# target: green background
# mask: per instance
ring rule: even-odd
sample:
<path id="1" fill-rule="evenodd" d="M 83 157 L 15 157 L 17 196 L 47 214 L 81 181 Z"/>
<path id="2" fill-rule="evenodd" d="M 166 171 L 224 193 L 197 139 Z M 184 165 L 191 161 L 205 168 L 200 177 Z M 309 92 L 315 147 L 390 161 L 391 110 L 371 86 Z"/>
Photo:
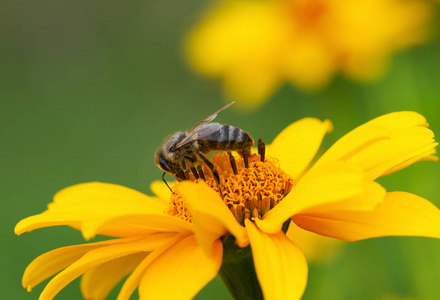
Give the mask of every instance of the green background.
<path id="1" fill-rule="evenodd" d="M 165 136 L 177 130 L 187 129 L 223 105 L 224 101 L 219 83 L 195 76 L 185 65 L 181 49 L 183 35 L 207 4 L 202 0 L 179 1 L 76 1 L 54 0 L 32 1 L 0 1 L 0 197 L 2 206 L 1 225 L 1 299 L 37 299 L 45 284 L 38 286 L 29 294 L 21 286 L 21 276 L 27 264 L 35 257 L 54 248 L 83 242 L 80 233 L 67 227 L 41 229 L 18 237 L 13 234 L 14 225 L 25 217 L 42 212 L 57 190 L 78 183 L 92 181 L 116 183 L 150 194 L 149 183 L 160 178 L 162 172 L 154 165 L 153 154 Z M 259 111 L 239 112 L 232 107 L 219 116 L 218 121 L 239 127 L 269 142 L 288 124 L 303 117 L 330 118 L 336 130 L 324 140 L 324 149 L 345 133 L 368 120 L 385 113 L 403 110 L 414 110 L 426 116 L 434 132 L 440 133 L 440 25 L 436 20 L 433 40 L 427 45 L 394 55 L 390 70 L 382 81 L 369 85 L 357 84 L 343 78 L 336 78 L 328 88 L 318 93 L 309 93 L 297 90 L 286 84 Z M 411 297 L 417 299 L 440 299 L 440 240 L 406 237 L 391 237 L 345 244 L 332 254 L 333 259 L 326 264 L 311 265 L 307 290 L 303 299 L 383 299 L 388 295 Z M 427 198 L 440 208 L 440 164 L 431 162 L 421 162 L 379 181 L 389 190 L 405 190 Z M 197 299 L 225 299 L 229 296 L 221 281 L 216 279 L 199 293 Z M 77 280 L 57 295 L 57 299 L 81 299 Z M 115 299 L 115 292 L 108 299 Z"/>

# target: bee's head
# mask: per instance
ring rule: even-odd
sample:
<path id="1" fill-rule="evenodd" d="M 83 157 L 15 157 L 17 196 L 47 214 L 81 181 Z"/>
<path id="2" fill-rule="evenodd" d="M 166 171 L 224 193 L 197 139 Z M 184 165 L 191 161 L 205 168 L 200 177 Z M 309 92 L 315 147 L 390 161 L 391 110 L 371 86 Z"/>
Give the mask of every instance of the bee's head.
<path id="1" fill-rule="evenodd" d="M 178 155 L 178 149 L 176 149 L 176 145 L 185 137 L 185 132 L 178 132 L 168 136 L 163 142 L 162 147 L 158 148 L 155 154 L 155 162 L 158 167 L 164 171 L 173 175 L 175 175 L 175 170 L 177 166 L 177 162 L 179 158 Z"/>
<path id="2" fill-rule="evenodd" d="M 155 162 L 158 167 L 162 170 L 168 173 L 172 174 L 175 172 L 172 172 L 172 163 L 167 160 L 164 155 L 162 147 L 161 146 L 155 153 Z"/>

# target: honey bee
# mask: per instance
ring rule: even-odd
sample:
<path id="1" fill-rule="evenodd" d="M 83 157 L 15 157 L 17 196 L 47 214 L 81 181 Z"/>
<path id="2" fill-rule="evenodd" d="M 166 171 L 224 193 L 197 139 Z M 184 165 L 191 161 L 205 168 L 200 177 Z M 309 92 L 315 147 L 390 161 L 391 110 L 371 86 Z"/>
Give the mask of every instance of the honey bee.
<path id="1" fill-rule="evenodd" d="M 194 177 L 205 179 L 201 166 L 205 163 L 210 169 L 218 187 L 220 184 L 220 178 L 215 166 L 205 155 L 212 151 L 226 151 L 229 155 L 232 168 L 235 174 L 237 174 L 237 169 L 234 158 L 230 151 L 235 151 L 242 155 L 246 169 L 248 166 L 248 157 L 251 152 L 251 148 L 254 144 L 254 141 L 250 135 L 244 131 L 236 127 L 217 123 L 211 123 L 219 113 L 236 102 L 232 102 L 202 120 L 189 130 L 184 132 L 177 132 L 165 138 L 162 146 L 155 151 L 155 163 L 160 169 L 164 171 L 162 178 L 165 182 L 164 175 L 168 173 L 175 177 L 178 181 L 189 180 L 189 170 L 193 173 Z"/>

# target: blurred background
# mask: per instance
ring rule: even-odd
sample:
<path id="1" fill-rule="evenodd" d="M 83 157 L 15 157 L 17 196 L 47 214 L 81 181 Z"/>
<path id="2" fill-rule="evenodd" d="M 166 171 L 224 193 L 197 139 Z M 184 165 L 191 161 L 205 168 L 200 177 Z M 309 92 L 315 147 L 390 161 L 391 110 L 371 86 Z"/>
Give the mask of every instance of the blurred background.
<path id="1" fill-rule="evenodd" d="M 206 75 L 194 61 L 198 45 L 188 46 L 188 35 L 202 25 L 203 11 L 220 2 L 195 0 L 185 1 L 67 1 L 63 0 L 19 1 L 5 0 L 0 2 L 0 194 L 2 207 L 0 221 L 2 244 L 0 255 L 2 270 L 0 274 L 1 294 L 3 299 L 37 299 L 45 284 L 37 286 L 31 294 L 21 287 L 21 277 L 26 266 L 38 255 L 55 248 L 84 242 L 79 232 L 65 227 L 41 229 L 18 237 L 13 234 L 14 225 L 21 219 L 44 211 L 55 193 L 65 187 L 79 183 L 93 181 L 116 183 L 150 194 L 149 184 L 163 174 L 154 164 L 153 155 L 165 136 L 175 131 L 188 129 L 233 98 L 238 103 L 220 114 L 217 121 L 234 125 L 251 133 L 254 138 L 269 142 L 287 125 L 303 117 L 313 117 L 332 120 L 336 130 L 325 138 L 321 152 L 350 130 L 377 116 L 394 111 L 414 110 L 424 115 L 435 133 L 440 134 L 440 24 L 438 3 L 425 1 L 416 19 L 418 39 L 408 38 L 408 31 L 401 31 L 408 39 L 391 48 L 389 40 L 379 42 L 387 45 L 384 56 L 379 58 L 383 70 L 368 77 L 357 76 L 345 59 L 350 53 L 332 43 L 332 70 L 321 84 L 305 85 L 289 74 L 305 70 L 320 70 L 320 61 L 312 57 L 310 65 L 279 71 L 279 60 L 271 70 L 276 75 L 269 88 L 252 98 L 228 88 L 228 79 L 219 71 Z M 303 299 L 440 299 L 440 240 L 410 237 L 390 237 L 343 244 L 324 249 L 324 259 L 310 262 L 309 282 Z M 427 198 L 440 208 L 440 164 L 430 162 L 421 162 L 379 181 L 390 191 L 405 190 Z M 218 277 L 200 292 L 196 299 L 229 299 L 229 294 Z M 81 299 L 77 279 L 58 295 L 56 299 Z M 257 90 L 267 81 L 248 81 L 242 76 L 238 83 L 245 81 Z M 413 14 L 401 14 L 392 22 L 398 24 L 407 22 Z M 388 12 L 381 10 L 381 14 L 370 14 L 369 24 L 377 24 L 377 16 Z M 366 34 L 353 32 L 360 40 Z M 321 15 L 312 14 L 309 18 L 313 20 Z M 395 0 L 393 5 L 409 2 Z M 377 63 L 366 59 L 367 66 Z M 271 51 L 272 58 L 282 56 Z M 108 299 L 116 299 L 115 291 Z"/>

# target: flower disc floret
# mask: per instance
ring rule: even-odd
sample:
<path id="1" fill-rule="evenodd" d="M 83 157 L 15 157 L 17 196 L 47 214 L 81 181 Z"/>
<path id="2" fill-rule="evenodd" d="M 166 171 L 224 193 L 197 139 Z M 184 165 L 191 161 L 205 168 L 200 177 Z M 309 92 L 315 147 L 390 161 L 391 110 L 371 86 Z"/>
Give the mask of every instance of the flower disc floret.
<path id="1" fill-rule="evenodd" d="M 220 154 L 214 154 L 212 160 L 220 175 L 220 181 L 221 197 L 227 206 L 241 225 L 244 225 L 244 220 L 249 219 L 260 218 L 267 212 L 277 205 L 290 191 L 295 184 L 294 180 L 280 168 L 278 160 L 274 158 L 269 157 L 262 162 L 259 155 L 251 155 L 249 158 L 249 168 L 245 168 L 242 157 L 235 157 L 238 170 L 237 175 L 233 172 L 228 155 Z M 173 191 L 171 198 L 170 205 L 165 212 L 171 215 L 175 216 L 192 223 L 192 218 L 188 209 L 182 197 L 177 193 Z M 210 187 L 220 194 L 219 190 L 210 170 L 204 165 L 203 170 L 205 177 L 205 181 Z M 196 179 L 191 173 L 190 178 L 191 181 L 198 182 L 203 179 Z"/>

